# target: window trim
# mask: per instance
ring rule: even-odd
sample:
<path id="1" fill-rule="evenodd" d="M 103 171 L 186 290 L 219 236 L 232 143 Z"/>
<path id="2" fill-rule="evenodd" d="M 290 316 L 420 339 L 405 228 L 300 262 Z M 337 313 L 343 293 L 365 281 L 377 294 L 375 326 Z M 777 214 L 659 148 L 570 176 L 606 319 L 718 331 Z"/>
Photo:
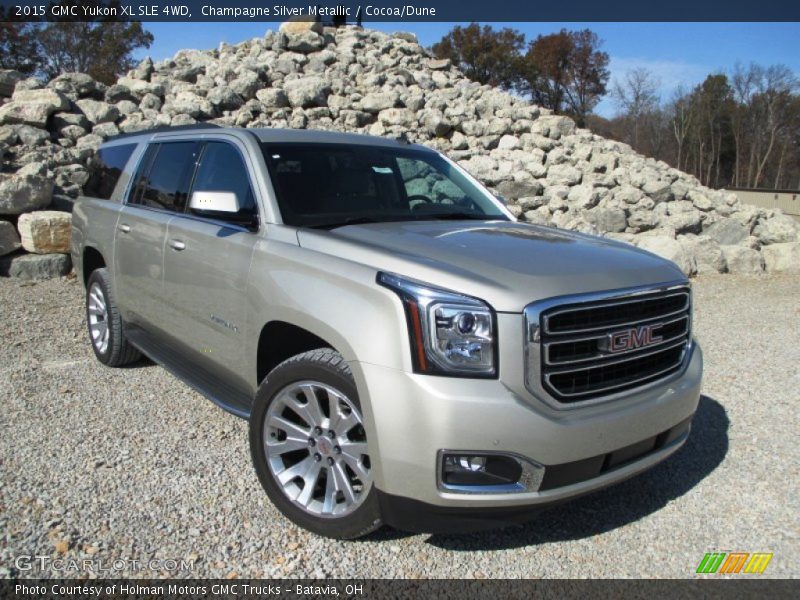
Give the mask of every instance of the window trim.
<path id="1" fill-rule="evenodd" d="M 134 168 L 122 196 L 122 203 L 124 207 L 130 207 L 186 218 L 252 234 L 260 233 L 265 229 L 266 223 L 261 204 L 262 200 L 259 186 L 254 184 L 253 174 L 248 159 L 248 154 L 241 149 L 235 140 L 204 134 L 202 138 L 194 137 L 154 137 L 140 143 L 141 148 L 136 156 Z M 145 168 L 149 171 L 152 166 L 152 157 L 149 164 L 145 165 L 144 161 L 148 159 L 148 150 L 155 145 L 169 143 L 179 143 L 181 142 L 195 142 L 201 145 L 199 157 L 194 166 L 190 179 L 189 194 L 190 199 L 200 160 L 208 143 L 213 142 L 225 143 L 233 147 L 238 153 L 246 170 L 257 211 L 257 229 L 254 230 L 228 221 L 194 215 L 188 212 L 188 200 L 182 212 L 172 211 L 164 209 L 142 205 L 131 201 L 133 196 L 136 192 L 138 175 L 141 169 Z"/>
<path id="2" fill-rule="evenodd" d="M 203 152 L 204 145 L 202 140 L 188 139 L 169 141 L 151 140 L 147 142 L 143 151 L 137 162 L 137 166 L 133 173 L 130 186 L 125 197 L 124 205 L 136 207 L 173 215 L 181 215 L 186 209 L 191 192 L 191 187 L 197 168 L 198 161 L 196 160 L 191 168 L 188 180 L 189 185 L 186 202 L 181 211 L 146 205 L 132 200 L 141 189 L 139 185 L 140 175 L 146 175 L 149 182 L 149 175 L 162 145 L 172 143 L 193 143 L 199 146 L 199 155 Z"/>
<path id="3" fill-rule="evenodd" d="M 182 212 L 175 215 L 186 217 L 202 222 L 206 222 L 217 225 L 250 233 L 257 233 L 261 231 L 263 222 L 257 194 L 256 195 L 257 186 L 254 186 L 252 176 L 248 167 L 246 158 L 238 147 L 234 144 L 226 140 L 213 138 L 200 140 L 201 148 L 191 176 L 187 202 Z M 198 172 L 208 147 L 212 143 L 218 143 L 227 145 L 233 148 L 238 155 L 245 170 L 256 210 L 256 228 L 252 229 L 239 224 L 222 219 L 197 215 L 189 212 L 189 201 L 193 193 Z"/>
<path id="4" fill-rule="evenodd" d="M 104 198 L 93 194 L 91 195 L 86 193 L 86 188 L 94 175 L 90 171 L 89 177 L 83 187 L 81 195 L 97 200 L 103 201 L 114 202 L 115 194 L 126 172 L 127 167 L 130 165 L 136 154 L 138 146 L 137 142 L 130 142 L 126 144 L 115 144 L 98 148 L 91 160 L 98 160 L 101 164 L 100 168 L 107 170 L 108 164 L 102 161 L 102 153 L 105 151 L 114 151 L 123 148 L 130 148 L 130 149 L 111 190 L 107 198 Z M 117 198 L 116 203 L 120 202 Z"/>

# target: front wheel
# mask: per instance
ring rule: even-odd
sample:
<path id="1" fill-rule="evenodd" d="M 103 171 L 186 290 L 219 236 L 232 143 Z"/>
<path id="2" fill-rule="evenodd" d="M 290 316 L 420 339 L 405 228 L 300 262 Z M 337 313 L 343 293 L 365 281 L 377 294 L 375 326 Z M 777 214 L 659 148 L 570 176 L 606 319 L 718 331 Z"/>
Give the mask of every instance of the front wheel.
<path id="1" fill-rule="evenodd" d="M 259 388 L 250 420 L 250 445 L 254 465 L 263 487 L 276 507 L 293 522 L 317 534 L 340 539 L 350 539 L 366 535 L 380 526 L 381 522 L 360 403 L 350 369 L 339 354 L 330 348 L 310 351 L 288 359 L 273 370 Z"/>

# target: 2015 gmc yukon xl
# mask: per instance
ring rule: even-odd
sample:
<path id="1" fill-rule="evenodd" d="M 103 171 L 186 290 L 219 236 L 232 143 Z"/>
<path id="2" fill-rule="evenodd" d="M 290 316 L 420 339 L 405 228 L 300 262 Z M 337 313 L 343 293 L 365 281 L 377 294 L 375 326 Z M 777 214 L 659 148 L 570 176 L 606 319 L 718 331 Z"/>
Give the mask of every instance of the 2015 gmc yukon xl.
<path id="1" fill-rule="evenodd" d="M 402 141 L 338 133 L 198 127 L 120 136 L 98 150 L 84 195 L 74 208 L 72 254 L 85 287 L 88 330 L 97 359 L 109 366 L 125 365 L 145 354 L 223 408 L 249 420 L 251 454 L 259 479 L 272 501 L 291 521 L 320 534 L 347 539 L 363 535 L 386 523 L 415 532 L 465 530 L 526 519 L 540 507 L 612 484 L 649 468 L 676 451 L 686 440 L 699 397 L 703 356 L 691 332 L 691 290 L 676 265 L 634 247 L 597 237 L 518 223 L 503 204 L 466 172 L 438 152 Z M 169 410 L 168 399 L 152 410 Z"/>

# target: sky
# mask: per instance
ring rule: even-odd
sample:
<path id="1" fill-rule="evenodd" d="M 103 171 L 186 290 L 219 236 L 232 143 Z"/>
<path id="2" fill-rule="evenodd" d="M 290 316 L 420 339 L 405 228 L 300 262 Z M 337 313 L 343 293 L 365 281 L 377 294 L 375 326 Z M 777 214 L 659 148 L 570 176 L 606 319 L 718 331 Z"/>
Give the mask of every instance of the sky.
<path id="1" fill-rule="evenodd" d="M 737 63 L 745 65 L 754 62 L 762 65 L 785 64 L 800 77 L 800 23 L 490 23 L 494 28 L 511 27 L 524 33 L 527 40 L 565 28 L 574 30 L 588 28 L 597 33 L 603 42 L 601 49 L 609 54 L 611 80 L 623 79 L 629 69 L 645 67 L 660 81 L 660 95 L 666 102 L 678 86 L 689 88 L 699 83 L 710 73 L 731 72 Z M 170 58 L 180 49 L 214 49 L 222 42 L 235 43 L 255 37 L 263 36 L 266 31 L 277 27 L 278 23 L 148 23 L 144 26 L 153 33 L 155 40 L 150 48 L 137 53 L 138 57 L 150 56 L 155 60 Z M 364 26 L 388 32 L 409 31 L 416 34 L 421 44 L 427 47 L 441 39 L 456 23 L 365 23 Z M 597 113 L 606 117 L 613 116 L 618 108 L 608 95 L 596 108 Z"/>

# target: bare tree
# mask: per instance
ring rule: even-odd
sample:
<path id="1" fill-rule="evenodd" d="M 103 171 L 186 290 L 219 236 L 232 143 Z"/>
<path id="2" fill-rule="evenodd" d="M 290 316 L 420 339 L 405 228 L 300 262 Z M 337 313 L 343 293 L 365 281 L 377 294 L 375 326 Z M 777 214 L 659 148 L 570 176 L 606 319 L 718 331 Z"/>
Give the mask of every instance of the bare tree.
<path id="1" fill-rule="evenodd" d="M 732 128 L 735 144 L 735 161 L 733 181 L 735 186 L 740 186 L 742 179 L 742 159 L 744 155 L 744 148 L 745 142 L 753 128 L 753 112 L 749 110 L 756 87 L 756 83 L 761 77 L 762 68 L 752 63 L 747 69 L 736 63 L 731 79 L 731 85 L 733 93 L 734 105 L 731 117 Z"/>
<path id="2" fill-rule="evenodd" d="M 683 168 L 683 160 L 684 146 L 689 135 L 693 123 L 694 115 L 694 106 L 689 95 L 685 91 L 681 85 L 675 91 L 667 110 L 670 116 L 670 121 L 674 138 L 676 142 L 676 165 L 679 169 Z"/>
<path id="3" fill-rule="evenodd" d="M 775 65 L 766 69 L 762 78 L 757 84 L 757 94 L 754 99 L 759 108 L 762 124 L 761 132 L 764 137 L 763 141 L 755 155 L 754 163 L 756 168 L 755 175 L 750 184 L 753 187 L 757 187 L 761 182 L 764 169 L 773 150 L 777 139 L 790 122 L 791 93 L 797 90 L 798 82 L 790 70 L 785 65 Z"/>
<path id="4" fill-rule="evenodd" d="M 612 97 L 629 122 L 630 126 L 630 138 L 629 142 L 634 148 L 639 148 L 639 132 L 646 117 L 657 109 L 659 104 L 659 97 L 657 91 L 661 83 L 647 68 L 636 68 L 627 72 L 623 81 L 615 80 L 612 92 Z"/>

